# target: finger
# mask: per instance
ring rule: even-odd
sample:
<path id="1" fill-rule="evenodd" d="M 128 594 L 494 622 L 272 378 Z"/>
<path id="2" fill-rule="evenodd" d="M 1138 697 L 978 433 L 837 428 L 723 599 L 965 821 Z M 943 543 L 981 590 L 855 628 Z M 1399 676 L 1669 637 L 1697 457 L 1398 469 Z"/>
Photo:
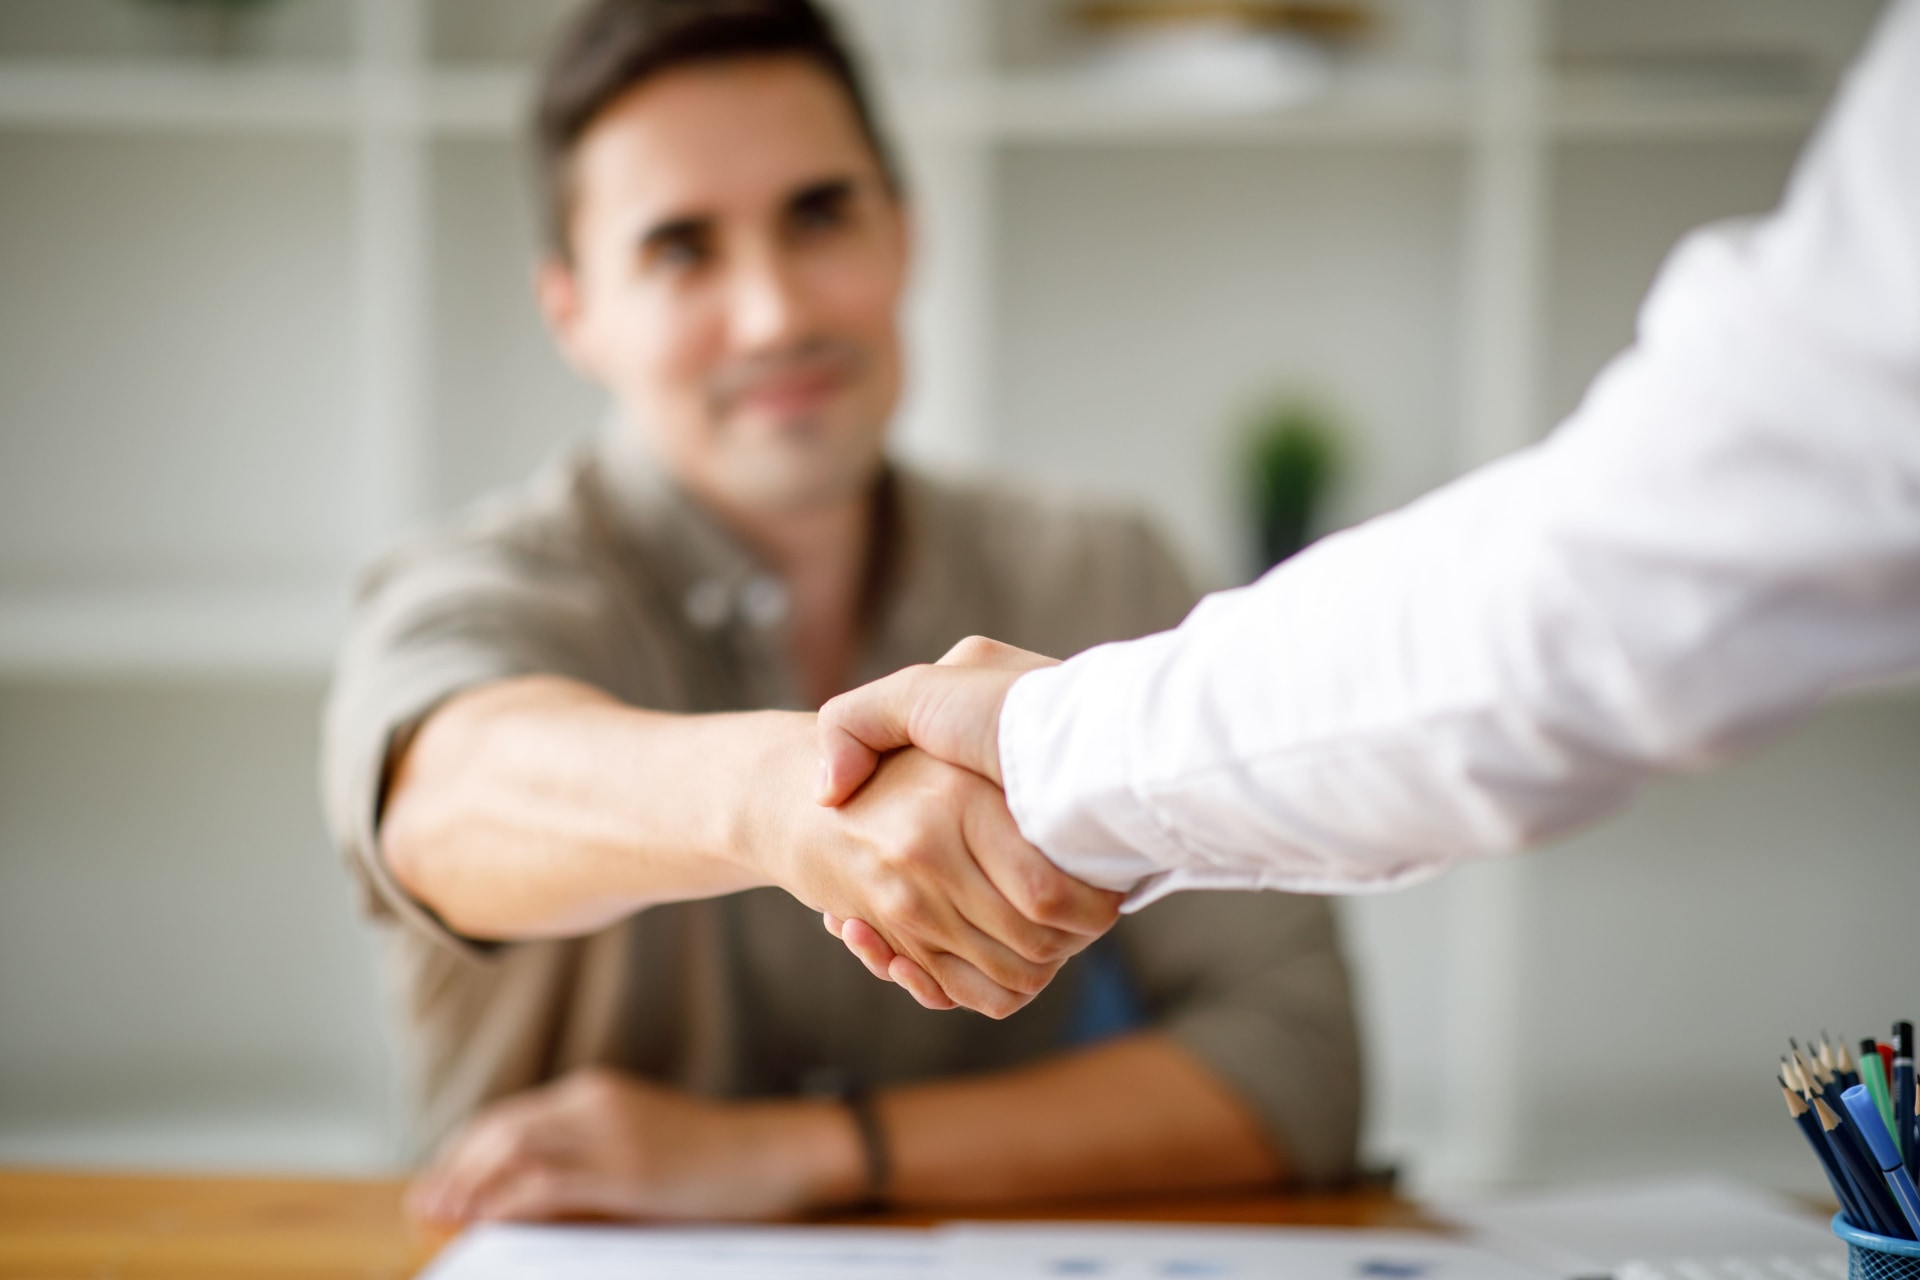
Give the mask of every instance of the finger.
<path id="1" fill-rule="evenodd" d="M 889 968 L 887 976 L 908 991 L 924 1008 L 940 1011 L 952 1010 L 957 1006 L 937 982 L 916 962 L 904 956 L 898 956 Z"/>
<path id="2" fill-rule="evenodd" d="M 846 921 L 841 937 L 843 942 L 876 978 L 889 981 L 889 968 L 897 954 L 874 928 L 856 919 Z"/>
<path id="3" fill-rule="evenodd" d="M 926 833 L 890 866 L 888 892 L 867 922 L 894 953 L 908 957 L 938 980 L 931 957 L 951 953 L 1004 989 L 1029 995 L 1045 987 L 1061 959 L 1084 947 L 1088 940 L 1034 923 L 1005 898 L 982 869 L 968 839 L 968 827 L 983 825 L 970 815 L 990 796 L 990 809 L 1005 810 L 998 793 L 979 778 L 921 757 L 916 767 L 927 771 L 925 802 L 931 803 L 952 826 Z M 1019 839 L 1009 817 L 1003 829 L 985 826 L 985 838 Z M 947 996 L 972 1008 L 981 1001 L 949 990 Z"/>
<path id="4" fill-rule="evenodd" d="M 593 1177 L 578 1171 L 557 1169 L 547 1165 L 533 1165 L 522 1169 L 496 1187 L 490 1195 L 477 1205 L 473 1217 L 477 1221 L 543 1221 L 596 1214 L 618 1215 L 615 1200 Z"/>
<path id="5" fill-rule="evenodd" d="M 457 1223 L 470 1220 L 477 1202 L 517 1166 L 533 1158 L 538 1109 L 526 1106 L 530 1098 L 512 1099 L 480 1117 L 450 1148 L 434 1170 L 423 1180 L 422 1199 L 425 1217 L 436 1221 Z"/>
<path id="6" fill-rule="evenodd" d="M 948 851 L 920 864 L 926 878 L 917 894 L 911 894 L 900 915 L 872 929 L 894 953 L 906 957 L 934 976 L 933 957 L 952 953 L 993 983 L 1009 991 L 1029 994 L 1045 987 L 1058 961 L 1033 961 L 1002 939 L 1016 936 L 1028 950 L 1049 947 L 1063 957 L 1087 945 L 1087 940 L 1049 930 L 1026 919 L 999 892 L 981 870 L 957 832 Z M 976 1001 L 948 990 L 946 996 L 968 1007 L 976 1007 Z"/>
<path id="7" fill-rule="evenodd" d="M 915 691 L 918 668 L 910 667 L 830 700 L 819 711 L 818 728 L 821 756 L 817 802 L 830 808 L 845 802 L 871 775 L 883 752 L 909 745 L 907 721 Z"/>
<path id="8" fill-rule="evenodd" d="M 1029 1004 L 1040 988 L 1033 991 L 1011 990 L 1000 985 L 974 966 L 954 955 L 939 955 L 931 958 L 932 974 L 942 991 L 956 1004 L 995 1019 L 1003 1019 Z"/>
<path id="9" fill-rule="evenodd" d="M 1111 928 L 1117 920 L 1124 894 L 1086 884 L 1062 872 L 1041 851 L 1023 839 L 1002 797 L 986 792 L 972 801 L 963 817 L 963 834 L 974 861 L 1002 901 L 1010 905 L 1025 927 L 994 919 L 975 919 L 976 926 L 1006 941 L 1033 958 L 1057 958 L 1074 953 Z M 1063 953 L 1055 949 L 1063 943 L 1069 948 Z"/>

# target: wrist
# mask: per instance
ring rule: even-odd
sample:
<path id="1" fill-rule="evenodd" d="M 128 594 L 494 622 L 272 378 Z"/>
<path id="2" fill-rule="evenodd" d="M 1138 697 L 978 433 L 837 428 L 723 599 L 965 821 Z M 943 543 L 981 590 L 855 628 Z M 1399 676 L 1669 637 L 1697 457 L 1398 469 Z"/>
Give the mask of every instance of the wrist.
<path id="1" fill-rule="evenodd" d="M 805 712 L 748 712 L 735 717 L 739 728 L 738 740 L 729 754 L 738 766 L 731 770 L 731 793 L 719 807 L 723 828 L 720 838 L 727 855 L 759 883 L 791 889 L 794 883 L 792 863 L 797 843 L 794 823 L 815 808 L 808 795 L 818 756 L 816 717 Z"/>
<path id="2" fill-rule="evenodd" d="M 864 1202 L 869 1192 L 869 1162 L 861 1130 L 852 1110 L 839 1099 L 822 1098 L 768 1103 L 759 1108 L 751 1141 L 759 1167 L 778 1171 L 787 1184 L 783 1195 L 798 1212 L 851 1208 Z"/>
<path id="3" fill-rule="evenodd" d="M 984 719 L 980 740 L 976 745 L 976 752 L 984 767 L 981 771 L 989 780 L 1004 790 L 1004 768 L 1000 753 L 1000 732 L 1007 701 L 1013 687 L 1026 671 L 995 673 L 990 678 L 991 693 L 988 713 Z"/>

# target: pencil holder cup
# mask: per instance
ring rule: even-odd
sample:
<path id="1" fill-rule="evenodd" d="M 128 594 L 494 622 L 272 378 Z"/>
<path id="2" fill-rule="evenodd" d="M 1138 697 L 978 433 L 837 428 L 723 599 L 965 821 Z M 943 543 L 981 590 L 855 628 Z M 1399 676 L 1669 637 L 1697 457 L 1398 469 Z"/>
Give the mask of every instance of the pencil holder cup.
<path id="1" fill-rule="evenodd" d="M 1856 1227 L 1840 1212 L 1832 1218 L 1832 1230 L 1848 1247 L 1850 1280 L 1920 1280 L 1920 1241 L 1896 1239 L 1867 1232 Z"/>

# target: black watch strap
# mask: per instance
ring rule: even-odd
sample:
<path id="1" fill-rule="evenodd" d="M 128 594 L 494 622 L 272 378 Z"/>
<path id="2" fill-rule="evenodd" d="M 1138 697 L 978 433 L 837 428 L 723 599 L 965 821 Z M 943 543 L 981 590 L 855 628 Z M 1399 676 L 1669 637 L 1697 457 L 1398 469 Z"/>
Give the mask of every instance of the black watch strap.
<path id="1" fill-rule="evenodd" d="M 863 1195 L 858 1208 L 864 1212 L 878 1212 L 886 1208 L 891 1180 L 891 1160 L 885 1132 L 873 1094 L 865 1088 L 856 1086 L 844 1092 L 842 1100 L 854 1118 L 865 1157 L 866 1175 Z"/>

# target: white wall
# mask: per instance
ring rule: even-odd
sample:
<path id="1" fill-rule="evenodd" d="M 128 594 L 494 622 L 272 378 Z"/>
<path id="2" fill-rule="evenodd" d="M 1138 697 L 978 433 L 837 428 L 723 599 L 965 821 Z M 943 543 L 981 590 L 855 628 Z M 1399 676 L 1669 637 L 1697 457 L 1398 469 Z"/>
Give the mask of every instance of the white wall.
<path id="1" fill-rule="evenodd" d="M 1339 514 L 1349 519 L 1397 506 L 1451 474 L 1457 391 L 1450 331 L 1458 310 L 1455 254 L 1462 173 L 1458 152 L 1432 148 L 1307 149 L 1216 146 L 1202 148 L 1014 149 L 1003 165 L 1001 318 L 996 362 L 1003 375 L 992 431 L 995 456 L 1006 466 L 1068 487 L 1120 493 L 1150 503 L 1213 582 L 1241 581 L 1251 566 L 1235 456 L 1251 414 L 1276 395 L 1304 392 L 1323 398 L 1350 423 L 1355 470 Z"/>
<path id="2" fill-rule="evenodd" d="M 0 689 L 0 1162 L 26 1160 L 352 1170 L 381 1166 L 393 1157 L 388 1051 L 371 942 L 356 920 L 349 886 L 321 830 L 314 789 L 317 685 L 293 687 L 52 687 Z"/>

